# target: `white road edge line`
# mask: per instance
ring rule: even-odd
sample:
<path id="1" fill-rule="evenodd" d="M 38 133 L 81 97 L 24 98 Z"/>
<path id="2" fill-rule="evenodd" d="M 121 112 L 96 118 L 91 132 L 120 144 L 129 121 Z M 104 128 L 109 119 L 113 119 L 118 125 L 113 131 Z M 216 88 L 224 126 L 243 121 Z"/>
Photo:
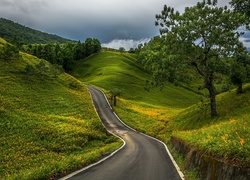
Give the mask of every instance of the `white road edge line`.
<path id="1" fill-rule="evenodd" d="M 182 180 L 186 180 L 184 178 L 184 175 L 180 169 L 180 168 L 174 159 L 167 146 L 165 143 L 157 139 L 146 134 L 140 132 L 140 134 L 144 135 L 161 143 L 165 146 L 166 151 L 174 165 L 179 175 Z M 111 110 L 112 110 L 114 114 L 122 124 L 123 124 L 130 129 L 135 132 L 137 132 L 137 131 L 126 124 L 124 123 L 114 111 L 111 106 L 106 96 L 103 91 L 99 89 L 103 94 L 106 100 L 109 105 Z"/>
<path id="2" fill-rule="evenodd" d="M 109 158 L 116 154 L 119 151 L 126 145 L 126 143 L 122 138 L 107 130 L 110 133 L 119 138 L 123 141 L 123 145 L 117 150 L 112 153 L 108 156 L 104 158 L 99 161 L 81 169 L 70 174 L 64 177 L 59 179 L 60 180 L 65 180 L 69 179 L 69 178 L 74 176 L 79 173 L 88 169 L 94 166 L 99 164 Z M 143 133 L 140 133 L 161 143 L 165 146 L 166 152 L 167 152 L 181 179 L 184 180 L 184 175 L 181 171 L 178 165 L 174 159 L 167 146 L 165 143 L 155 138 L 150 136 Z M 125 124 L 113 110 L 105 94 L 102 90 L 98 89 L 98 90 L 102 92 L 110 108 L 113 112 L 116 117 L 117 117 L 120 122 L 130 129 L 136 132 L 138 132 L 137 131 L 126 124 Z M 94 107 L 96 112 L 100 120 L 102 120 L 101 119 L 95 107 L 95 105 Z M 91 91 L 89 91 L 92 101 L 93 105 L 94 105 L 93 98 L 90 92 Z M 105 127 L 103 123 L 102 123 L 104 127 Z"/>
<path id="3" fill-rule="evenodd" d="M 105 128 L 108 132 L 117 137 L 123 141 L 123 145 L 118 149 L 110 154 L 110 155 L 105 157 L 105 158 L 102 159 L 97 162 L 83 168 L 70 174 L 59 179 L 60 180 L 66 180 L 76 175 L 77 174 L 86 170 L 101 163 L 114 155 L 123 148 L 126 144 L 126 143 L 123 139 L 112 132 L 108 130 Z M 94 105 L 93 98 L 89 90 L 90 97 L 91 95 L 92 103 L 97 114 L 100 120 L 102 121 Z M 104 96 L 110 107 L 112 109 L 104 93 L 101 91 L 104 95 Z M 105 127 L 103 123 L 102 123 L 103 125 Z"/>

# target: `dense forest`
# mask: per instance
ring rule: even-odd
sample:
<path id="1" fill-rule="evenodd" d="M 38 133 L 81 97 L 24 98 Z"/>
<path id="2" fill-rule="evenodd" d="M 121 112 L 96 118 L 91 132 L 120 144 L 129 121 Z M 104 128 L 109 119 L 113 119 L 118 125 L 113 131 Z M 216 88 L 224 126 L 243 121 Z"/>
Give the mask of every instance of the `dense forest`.
<path id="1" fill-rule="evenodd" d="M 92 54 L 99 52 L 101 49 L 101 44 L 98 39 L 87 38 L 84 42 L 80 42 L 80 41 L 76 43 L 74 42 L 69 42 L 61 44 L 56 43 L 54 44 L 51 43 L 47 44 L 35 44 L 23 45 L 21 49 L 23 51 L 38 57 L 39 58 L 44 59 L 48 61 L 53 64 L 56 64 L 63 67 L 64 70 L 68 72 L 72 70 L 73 65 L 75 61 L 86 58 Z"/>
<path id="2" fill-rule="evenodd" d="M 86 58 L 92 54 L 99 52 L 101 49 L 101 44 L 99 40 L 94 38 L 88 38 L 83 42 L 78 41 L 78 42 L 66 39 L 58 36 L 45 33 L 26 27 L 7 19 L 0 18 L 0 36 L 12 44 L 5 44 L 1 54 L 1 58 L 7 61 L 17 57 L 19 50 L 33 55 L 37 57 L 48 61 L 52 64 L 56 65 L 63 68 L 67 72 L 71 72 L 72 68 L 75 61 Z"/>
<path id="3" fill-rule="evenodd" d="M 26 27 L 17 23 L 13 22 L 13 21 L 2 18 L 0 18 L 0 37 L 4 38 L 4 39 L 13 44 L 38 44 L 57 43 L 65 43 L 72 40 L 63 38 L 59 36 L 46 33 Z"/>
<path id="4" fill-rule="evenodd" d="M 19 57 L 19 50 L 23 51 L 38 57 L 38 58 L 46 60 L 52 64 L 64 69 L 67 73 L 71 71 L 75 61 L 83 59 L 91 55 L 100 51 L 101 49 L 101 44 L 98 39 L 87 38 L 85 42 L 81 42 L 79 41 L 78 43 L 70 42 L 62 44 L 55 43 L 55 44 L 50 43 L 48 44 L 35 44 L 23 45 L 23 46 L 19 48 L 15 45 L 7 44 L 9 43 L 3 44 L 3 47 L 0 52 L 0 58 L 4 60 L 5 61 L 10 61 Z"/>

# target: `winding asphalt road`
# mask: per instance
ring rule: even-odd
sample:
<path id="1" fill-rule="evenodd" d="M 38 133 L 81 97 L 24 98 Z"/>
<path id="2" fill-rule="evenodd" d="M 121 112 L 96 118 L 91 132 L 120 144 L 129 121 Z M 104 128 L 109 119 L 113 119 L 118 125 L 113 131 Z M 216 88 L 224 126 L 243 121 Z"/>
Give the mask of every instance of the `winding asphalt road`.
<path id="1" fill-rule="evenodd" d="M 165 146 L 161 143 L 152 138 L 149 137 L 133 130 L 124 125 L 115 114 L 108 103 L 106 98 L 103 93 L 99 90 L 91 86 L 88 86 L 89 92 L 90 92 L 96 109 L 99 116 L 107 130 L 123 139 L 126 142 L 123 148 L 122 148 L 113 155 L 106 160 L 91 167 L 83 170 L 77 173 L 72 174 L 66 177 L 62 179 L 79 180 L 180 180 L 181 178 L 167 153 Z"/>

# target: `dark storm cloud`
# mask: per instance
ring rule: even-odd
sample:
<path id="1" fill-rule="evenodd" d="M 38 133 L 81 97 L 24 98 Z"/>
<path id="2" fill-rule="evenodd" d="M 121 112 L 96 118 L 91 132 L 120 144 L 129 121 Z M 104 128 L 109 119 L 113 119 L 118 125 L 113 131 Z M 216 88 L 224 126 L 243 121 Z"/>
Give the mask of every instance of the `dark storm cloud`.
<path id="1" fill-rule="evenodd" d="M 167 4 L 181 10 L 183 10 L 185 6 L 196 4 L 196 0 L 180 0 L 176 1 L 170 0 L 121 0 L 46 0 L 0 0 L 0 16 L 40 30 L 55 34 L 61 35 L 68 38 L 79 40 L 79 39 L 83 40 L 87 37 L 96 37 L 103 42 L 108 42 L 114 39 L 135 39 L 135 40 L 152 37 L 158 34 L 158 30 L 154 25 L 155 15 L 161 12 L 164 4 Z"/>
<path id="2" fill-rule="evenodd" d="M 8 12 L 7 14 L 20 13 L 20 14 L 25 13 L 23 14 L 27 13 L 30 14 L 35 13 L 38 11 L 39 11 L 48 6 L 48 2 L 41 0 L 0 0 L 0 4 L 1 10 L 5 12 L 5 13 Z"/>
<path id="3" fill-rule="evenodd" d="M 46 10 L 47 12 L 45 16 L 49 16 L 49 18 L 40 19 L 40 23 L 44 25 L 37 28 L 43 28 L 47 31 L 59 33 L 62 35 L 71 37 L 76 40 L 88 37 L 95 37 L 99 39 L 103 42 L 107 42 L 113 39 L 139 39 L 153 36 L 159 31 L 154 26 L 154 15 L 162 9 L 162 0 L 149 0 L 145 6 L 145 1 L 139 0 L 133 2 L 130 0 L 126 1 L 122 0 L 111 0 L 107 1 L 97 0 L 87 0 L 83 1 L 77 0 L 73 1 L 60 1 L 60 3 L 55 2 Z M 148 4 L 156 3 L 160 5 L 153 7 Z"/>
<path id="4" fill-rule="evenodd" d="M 0 17 L 1 17 L 12 20 L 19 23 L 23 25 L 30 26 L 31 28 L 35 28 L 36 27 L 36 23 L 39 23 L 39 17 L 41 17 L 44 11 L 49 5 L 49 1 L 37 0 L 0 0 Z"/>
<path id="5" fill-rule="evenodd" d="M 46 32 L 59 35 L 71 39 L 84 41 L 87 37 L 98 38 L 103 43 L 117 44 L 121 38 L 121 45 L 125 42 L 132 44 L 131 41 L 140 42 L 146 39 L 146 41 L 150 38 L 159 34 L 159 27 L 154 27 L 155 18 L 155 14 L 159 14 L 165 4 L 173 7 L 181 12 L 183 11 L 186 6 L 192 6 L 196 4 L 198 0 L 125 0 L 47 0 L 0 0 L 0 17 L 6 18 L 27 26 Z M 218 0 L 220 6 L 228 4 L 229 0 Z M 247 34 L 241 39 L 248 43 L 249 39 L 249 34 Z"/>

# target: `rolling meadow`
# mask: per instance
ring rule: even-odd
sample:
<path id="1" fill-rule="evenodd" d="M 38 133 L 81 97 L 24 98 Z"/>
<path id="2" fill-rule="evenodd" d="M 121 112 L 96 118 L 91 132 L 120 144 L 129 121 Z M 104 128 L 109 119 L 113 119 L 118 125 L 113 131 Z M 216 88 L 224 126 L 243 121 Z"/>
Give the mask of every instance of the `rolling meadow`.
<path id="1" fill-rule="evenodd" d="M 20 58 L 11 60 L 10 62 L 0 61 L 0 80 L 1 84 L 0 89 L 0 162 L 0 179 L 49 179 L 68 174 L 70 172 L 92 163 L 104 155 L 110 153 L 122 145 L 122 143 L 119 139 L 107 134 L 93 107 L 91 98 L 87 89 L 83 83 L 66 73 L 62 73 L 55 78 L 50 63 L 25 53 L 20 53 Z M 46 69 L 42 71 L 36 65 L 43 61 Z M 34 68 L 31 72 L 26 69 L 27 65 L 31 66 Z M 1 44 L 7 43 L 1 39 Z"/>
<path id="2" fill-rule="evenodd" d="M 235 89 L 217 95 L 218 107 L 219 116 L 211 119 L 209 103 L 204 97 L 206 97 L 206 91 L 197 91 L 200 80 L 198 79 L 187 87 L 186 85 L 178 86 L 168 83 L 163 89 L 157 88 L 153 88 L 148 91 L 146 80 L 150 79 L 149 75 L 138 65 L 135 54 L 104 51 L 88 59 L 78 62 L 75 67 L 72 75 L 84 83 L 95 85 L 102 88 L 111 101 L 111 92 L 115 90 L 120 92 L 118 96 L 117 105 L 114 109 L 124 122 L 135 129 L 144 133 L 160 139 L 168 144 L 171 136 L 177 137 L 190 146 L 198 148 L 202 152 L 207 154 L 222 161 L 237 165 L 245 168 L 249 168 L 250 160 L 249 156 L 250 152 L 250 136 L 249 132 L 250 122 L 249 120 L 250 116 L 250 85 L 244 85 L 244 94 L 237 94 Z M 218 90 L 222 85 L 217 85 Z M 181 164 L 186 164 L 182 160 Z M 190 176 L 193 176 L 191 171 Z"/>
<path id="3" fill-rule="evenodd" d="M 150 76 L 137 62 L 137 56 L 133 53 L 102 50 L 101 52 L 82 60 L 76 62 L 70 75 L 62 71 L 57 71 L 53 65 L 46 61 L 19 51 L 19 56 L 9 61 L 0 61 L 0 78 L 1 82 L 0 91 L 0 132 L 1 158 L 0 179 L 50 179 L 60 177 L 96 161 L 103 156 L 119 148 L 123 144 L 119 139 L 108 134 L 98 117 L 93 106 L 90 95 L 85 85 L 90 84 L 103 90 L 117 114 L 126 124 L 139 131 L 157 138 L 168 144 L 171 135 L 209 155 L 244 168 L 248 168 L 250 163 L 249 155 L 250 151 L 249 137 L 250 95 L 250 85 L 244 85 L 244 94 L 237 94 L 235 89 L 217 95 L 219 117 L 211 119 L 209 115 L 209 108 L 206 98 L 206 91 L 197 91 L 197 85 L 201 81 L 197 79 L 188 85 L 184 84 L 174 85 L 169 83 L 162 88 L 149 88 L 146 83 Z M 113 103 L 112 92 L 118 92 L 116 107 Z M 8 42 L 1 39 L 0 47 Z M 180 160 L 180 165 L 185 171 L 184 162 Z M 191 175 L 186 174 L 186 179 L 192 179 Z"/>

